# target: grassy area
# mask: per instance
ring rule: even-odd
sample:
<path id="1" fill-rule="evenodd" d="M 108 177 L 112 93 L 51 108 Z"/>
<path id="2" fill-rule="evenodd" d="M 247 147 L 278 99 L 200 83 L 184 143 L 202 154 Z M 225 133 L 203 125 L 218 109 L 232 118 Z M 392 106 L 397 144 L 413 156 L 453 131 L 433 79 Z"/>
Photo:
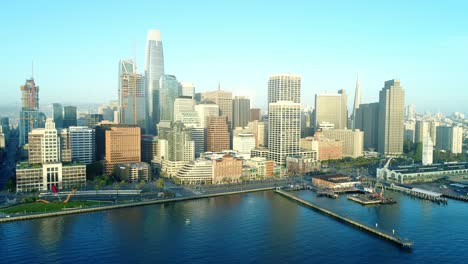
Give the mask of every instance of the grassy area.
<path id="1" fill-rule="evenodd" d="M 65 204 L 58 202 L 52 202 L 48 204 L 40 202 L 30 203 L 21 204 L 10 207 L 4 209 L 0 209 L 1 213 L 9 214 L 24 213 L 33 213 L 46 212 L 61 211 L 65 209 L 78 208 L 82 207 L 83 208 L 100 204 L 99 202 L 91 201 L 70 201 L 69 203 Z"/>

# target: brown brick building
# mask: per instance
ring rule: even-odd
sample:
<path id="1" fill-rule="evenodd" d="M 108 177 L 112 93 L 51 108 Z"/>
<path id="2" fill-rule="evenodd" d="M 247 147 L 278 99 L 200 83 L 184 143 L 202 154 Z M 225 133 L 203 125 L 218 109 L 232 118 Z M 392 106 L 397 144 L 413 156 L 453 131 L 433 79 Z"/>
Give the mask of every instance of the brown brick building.
<path id="1" fill-rule="evenodd" d="M 219 158 L 215 158 L 212 160 L 213 164 L 213 178 L 212 183 L 217 184 L 227 182 L 235 182 L 239 181 L 239 180 L 242 175 L 243 171 L 242 163 L 242 159 L 233 156 L 229 154 L 227 154 Z"/>
<path id="2" fill-rule="evenodd" d="M 219 152 L 230 149 L 230 136 L 228 128 L 227 117 L 223 115 L 219 117 L 215 116 L 208 117 L 207 134 L 207 151 L 214 152 Z"/>
<path id="3" fill-rule="evenodd" d="M 110 129 L 105 131 L 105 167 L 107 175 L 111 175 L 113 172 L 114 165 L 126 163 L 141 162 L 140 127 L 111 127 Z"/>

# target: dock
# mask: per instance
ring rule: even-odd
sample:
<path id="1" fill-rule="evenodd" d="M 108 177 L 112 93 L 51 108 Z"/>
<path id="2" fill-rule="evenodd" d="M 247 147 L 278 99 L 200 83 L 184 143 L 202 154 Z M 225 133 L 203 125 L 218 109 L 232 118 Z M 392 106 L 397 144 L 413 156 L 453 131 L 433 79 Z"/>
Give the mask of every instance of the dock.
<path id="1" fill-rule="evenodd" d="M 394 243 L 404 248 L 411 248 L 414 243 L 408 239 L 400 238 L 396 236 L 377 229 L 350 219 L 332 212 L 310 202 L 304 200 L 298 197 L 286 192 L 276 188 L 276 193 L 277 193 L 300 204 L 310 208 L 321 213 L 337 220 L 345 223 L 379 237 Z"/>
<path id="2" fill-rule="evenodd" d="M 441 204 L 445 204 L 444 205 L 448 204 L 448 200 L 447 199 L 442 197 L 442 194 L 417 188 L 413 188 L 411 189 L 391 184 L 390 186 L 386 186 L 385 189 L 401 192 L 410 196 L 425 200 L 427 200 Z"/>

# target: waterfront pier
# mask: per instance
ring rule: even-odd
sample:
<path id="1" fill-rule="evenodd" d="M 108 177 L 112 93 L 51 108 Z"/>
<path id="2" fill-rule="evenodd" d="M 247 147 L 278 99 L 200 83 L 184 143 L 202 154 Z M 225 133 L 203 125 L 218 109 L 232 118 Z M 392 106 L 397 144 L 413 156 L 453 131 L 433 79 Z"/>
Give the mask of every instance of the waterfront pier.
<path id="1" fill-rule="evenodd" d="M 310 202 L 304 200 L 298 197 L 286 192 L 276 188 L 276 193 L 277 193 L 298 203 L 313 209 L 323 214 L 345 223 L 346 223 L 352 226 L 368 232 L 379 237 L 395 243 L 404 248 L 410 248 L 413 246 L 413 242 L 407 239 L 400 238 L 392 234 L 387 233 L 377 229 L 358 222 L 332 212 Z"/>

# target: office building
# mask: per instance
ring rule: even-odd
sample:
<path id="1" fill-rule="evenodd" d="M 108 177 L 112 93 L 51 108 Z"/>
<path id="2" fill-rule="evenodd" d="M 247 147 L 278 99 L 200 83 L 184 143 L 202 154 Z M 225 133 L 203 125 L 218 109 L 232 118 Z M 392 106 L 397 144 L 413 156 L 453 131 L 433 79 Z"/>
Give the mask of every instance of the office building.
<path id="1" fill-rule="evenodd" d="M 65 163 L 73 162 L 72 161 L 72 150 L 70 137 L 69 130 L 67 129 L 59 129 L 61 130 L 57 130 L 59 135 L 60 143 L 60 149 L 61 161 Z"/>
<path id="2" fill-rule="evenodd" d="M 252 150 L 255 149 L 256 145 L 254 134 L 251 132 L 245 131 L 241 129 L 235 129 L 233 132 L 233 150 L 238 152 L 240 157 L 241 156 L 245 159 L 250 159 L 251 153 Z"/>
<path id="3" fill-rule="evenodd" d="M 232 99 L 232 92 L 219 90 L 214 91 L 206 92 L 205 92 L 201 94 L 201 96 L 202 102 L 207 103 L 213 103 L 219 106 L 219 116 L 225 116 L 227 117 L 228 127 L 231 131 L 232 123 L 233 106 Z"/>
<path id="4" fill-rule="evenodd" d="M 226 116 L 208 116 L 207 133 L 207 146 L 206 150 L 210 152 L 218 152 L 230 149 L 230 135 L 228 127 L 228 120 Z"/>
<path id="5" fill-rule="evenodd" d="M 233 102 L 233 108 L 232 106 L 233 112 L 232 116 L 233 120 L 233 128 L 242 127 L 246 127 L 250 119 L 250 100 L 248 97 L 242 96 L 235 96 L 232 102 Z"/>
<path id="6" fill-rule="evenodd" d="M 156 126 L 159 122 L 160 114 L 160 100 L 159 96 L 160 90 L 160 80 L 164 73 L 164 66 L 163 45 L 161 39 L 161 34 L 159 30 L 155 29 L 151 29 L 148 33 L 145 56 L 145 74 L 146 82 L 145 80 L 146 90 L 146 111 L 147 115 L 146 122 L 146 133 L 155 135 L 156 131 Z"/>
<path id="7" fill-rule="evenodd" d="M 72 160 L 80 163 L 89 164 L 95 161 L 96 157 L 95 156 L 95 129 L 87 127 L 77 127 L 79 126 L 73 127 L 73 126 L 68 128 L 69 137 L 70 139 Z"/>
<path id="8" fill-rule="evenodd" d="M 142 135 L 141 138 L 141 161 L 144 162 L 150 163 L 154 158 L 157 154 L 157 144 L 158 142 L 157 137 L 155 137 L 151 135 Z"/>
<path id="9" fill-rule="evenodd" d="M 219 106 L 213 103 L 202 103 L 204 104 L 199 104 L 195 106 L 195 110 L 198 114 L 200 121 L 200 126 L 206 128 L 208 127 L 208 118 L 211 116 L 218 117 L 219 115 Z"/>
<path id="10" fill-rule="evenodd" d="M 279 101 L 274 103 L 269 103 L 269 120 L 268 143 L 268 147 L 270 151 L 269 159 L 274 160 L 276 165 L 285 166 L 286 156 L 298 154 L 300 150 L 300 114 L 301 116 L 300 104 L 292 101 Z"/>
<path id="11" fill-rule="evenodd" d="M 21 95 L 21 109 L 19 123 L 19 145 L 22 146 L 28 143 L 28 134 L 34 129 L 40 127 L 39 106 L 39 86 L 36 85 L 34 79 L 32 78 L 27 80 L 26 79 L 26 83 L 20 87 Z"/>
<path id="12" fill-rule="evenodd" d="M 63 128 L 63 109 L 62 105 L 58 103 L 54 103 L 53 106 L 53 118 L 55 125 L 56 123 L 56 128 L 59 129 Z"/>
<path id="13" fill-rule="evenodd" d="M 308 136 L 313 136 L 314 132 L 313 116 L 313 112 L 312 109 L 308 108 L 306 108 L 301 111 L 301 138 L 310 137 Z"/>
<path id="14" fill-rule="evenodd" d="M 194 99 L 195 93 L 195 87 L 193 83 L 189 82 L 180 82 L 179 85 L 179 94 L 180 96 L 189 97 L 193 99 Z"/>
<path id="15" fill-rule="evenodd" d="M 355 114 L 355 118 L 354 122 L 355 128 L 361 130 L 364 134 L 364 148 L 368 150 L 373 150 L 371 151 L 377 150 L 378 138 L 378 130 L 379 120 L 378 122 L 379 114 L 379 103 L 370 103 L 368 104 L 360 104 L 359 108 L 356 109 Z"/>
<path id="16" fill-rule="evenodd" d="M 256 121 L 254 120 L 262 121 L 261 118 L 262 117 L 261 110 L 260 108 L 251 108 L 250 111 L 250 121 Z"/>
<path id="17" fill-rule="evenodd" d="M 202 127 L 192 127 L 192 140 L 194 141 L 195 153 L 195 158 L 199 158 L 200 154 L 206 151 L 207 133 L 207 129 Z"/>
<path id="18" fill-rule="evenodd" d="M 321 132 L 316 132 L 315 137 L 309 137 L 301 139 L 301 148 L 306 150 L 315 151 L 317 152 L 317 161 L 328 160 L 332 160 L 339 159 L 343 158 L 343 143 L 341 140 L 331 139 L 324 137 Z"/>
<path id="19" fill-rule="evenodd" d="M 241 178 L 243 172 L 242 167 L 242 159 L 229 154 L 225 154 L 224 156 L 218 157 L 212 159 L 213 168 L 212 183 L 214 184 L 229 183 L 236 182 L 240 181 L 240 176 Z"/>
<path id="20" fill-rule="evenodd" d="M 434 147 L 432 139 L 428 136 L 424 138 L 424 139 L 422 151 L 422 164 L 425 165 L 431 165 L 433 162 L 433 147 Z"/>
<path id="21" fill-rule="evenodd" d="M 195 104 L 193 98 L 189 96 L 178 96 L 174 101 L 174 107 L 173 111 L 174 115 L 174 121 L 182 121 L 184 115 L 186 117 L 189 116 L 185 113 L 193 113 L 195 110 Z"/>
<path id="22" fill-rule="evenodd" d="M 404 126 L 404 140 L 409 140 L 413 143 L 415 143 L 415 136 L 416 124 L 414 121 L 408 120 L 410 121 L 405 121 Z"/>
<path id="23" fill-rule="evenodd" d="M 348 117 L 347 112 L 347 95 L 345 90 L 339 90 L 337 94 L 316 94 L 315 99 L 315 121 L 314 123 L 317 129 L 321 123 L 330 123 L 334 125 L 334 129 L 343 129 L 347 128 Z"/>
<path id="24" fill-rule="evenodd" d="M 141 74 L 137 74 L 135 63 L 131 60 L 120 60 L 119 65 L 119 79 L 118 92 L 119 106 L 118 108 L 120 112 L 119 115 L 120 119 L 119 123 L 136 125 L 144 129 L 146 120 L 146 102 L 145 79 Z"/>
<path id="25" fill-rule="evenodd" d="M 275 103 L 279 101 L 291 101 L 295 103 L 300 103 L 301 91 L 301 79 L 299 75 L 289 74 L 280 74 L 276 75 L 271 75 L 269 79 L 268 86 L 268 103 Z"/>
<path id="26" fill-rule="evenodd" d="M 89 128 L 93 128 L 97 126 L 101 122 L 103 121 L 103 115 L 99 114 L 86 114 L 84 118 L 84 122 L 85 121 L 83 125 L 89 127 Z"/>
<path id="27" fill-rule="evenodd" d="M 140 142 L 141 134 L 141 129 L 138 127 L 128 127 L 110 126 L 105 132 L 105 169 L 108 176 L 113 174 L 114 165 L 119 164 L 139 162 L 141 161 L 141 147 Z"/>
<path id="28" fill-rule="evenodd" d="M 379 121 L 378 144 L 378 150 L 381 154 L 393 156 L 402 154 L 403 150 L 404 128 L 404 117 L 405 95 L 403 88 L 400 84 L 400 80 L 394 80 L 385 81 L 384 88 L 380 91 L 379 98 Z"/>
<path id="29" fill-rule="evenodd" d="M 430 136 L 430 123 L 426 121 L 417 121 L 415 125 L 415 143 L 421 143 L 425 142 L 425 138 Z"/>
<path id="30" fill-rule="evenodd" d="M 437 132 L 436 147 L 441 150 L 449 151 L 454 154 L 462 153 L 463 137 L 463 128 L 458 126 L 437 126 Z"/>
<path id="31" fill-rule="evenodd" d="M 405 114 L 406 120 L 410 120 L 415 121 L 416 117 L 416 113 L 415 106 L 414 104 L 409 104 L 406 109 L 406 113 Z"/>
<path id="32" fill-rule="evenodd" d="M 195 160 L 183 165 L 174 178 L 175 181 L 181 184 L 186 185 L 192 185 L 211 184 L 213 176 L 213 161 L 206 159 L 202 159 L 198 160 Z"/>
<path id="33" fill-rule="evenodd" d="M 144 162 L 135 162 L 137 163 L 133 163 L 121 164 L 115 165 L 114 172 L 115 170 L 115 176 L 121 180 L 129 182 L 133 182 L 148 181 L 150 177 L 151 173 L 151 170 L 150 165 Z"/>
<path id="34" fill-rule="evenodd" d="M 175 76 L 171 75 L 163 75 L 161 78 L 159 88 L 160 106 L 160 121 L 174 121 L 174 103 L 177 97 L 179 97 L 179 84 Z"/>
<path id="35" fill-rule="evenodd" d="M 364 137 L 364 133 L 358 129 L 353 130 L 343 129 L 338 129 L 336 130 L 326 130 L 322 131 L 324 137 L 335 140 L 340 140 L 343 145 L 343 156 L 348 157 L 356 158 L 362 156 L 363 156 Z"/>
<path id="36" fill-rule="evenodd" d="M 65 106 L 64 109 L 63 128 L 67 128 L 71 126 L 77 126 L 77 108 L 74 106 Z"/>
<path id="37" fill-rule="evenodd" d="M 305 157 L 301 155 L 291 155 L 293 156 L 288 156 L 286 159 L 286 170 L 288 174 L 293 175 L 302 175 L 310 173 L 316 171 L 318 171 L 320 167 L 319 163 L 316 159 L 308 157 Z"/>
<path id="38" fill-rule="evenodd" d="M 352 116 L 352 126 L 349 128 L 354 129 L 356 129 L 356 121 L 357 111 L 360 107 L 361 103 L 361 86 L 359 78 L 359 76 L 356 81 L 356 85 L 354 101 Z"/>
<path id="39" fill-rule="evenodd" d="M 274 161 L 261 157 L 254 157 L 252 158 L 244 161 L 244 165 L 249 167 L 251 172 L 250 178 L 258 178 L 273 177 L 274 175 Z M 252 172 L 253 170 L 253 174 L 252 176 Z"/>

